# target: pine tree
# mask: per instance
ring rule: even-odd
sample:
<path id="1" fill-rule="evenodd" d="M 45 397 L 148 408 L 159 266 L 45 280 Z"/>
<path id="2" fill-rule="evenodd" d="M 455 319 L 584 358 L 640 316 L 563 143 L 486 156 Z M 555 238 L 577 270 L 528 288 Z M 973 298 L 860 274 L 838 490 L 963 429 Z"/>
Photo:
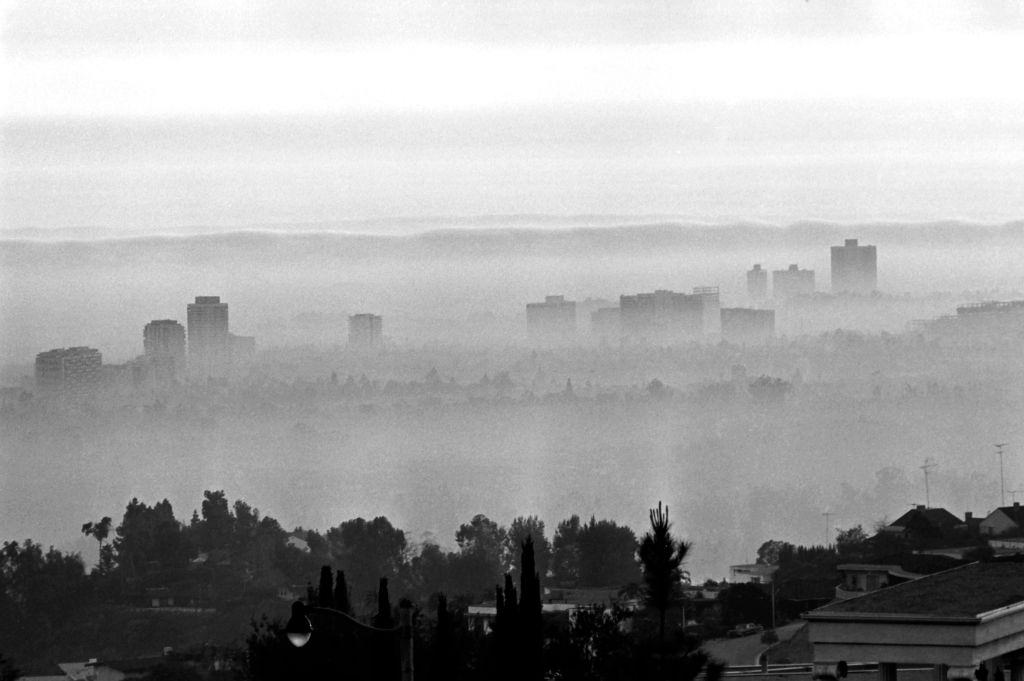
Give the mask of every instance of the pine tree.
<path id="1" fill-rule="evenodd" d="M 372 620 L 375 627 L 387 629 L 394 627 L 388 587 L 388 581 L 386 577 L 380 578 L 378 594 L 378 608 L 377 613 Z"/>
<path id="2" fill-rule="evenodd" d="M 322 607 L 334 607 L 334 599 L 332 583 L 332 570 L 330 565 L 323 565 L 321 569 L 320 576 L 318 594 L 318 604 Z"/>
<path id="3" fill-rule="evenodd" d="M 520 582 L 519 629 L 520 658 L 522 666 L 521 678 L 538 680 L 543 678 L 543 662 L 542 657 L 543 641 L 542 597 L 539 576 L 536 567 L 533 539 L 529 534 L 522 545 Z"/>
<path id="4" fill-rule="evenodd" d="M 657 509 L 650 509 L 651 529 L 646 533 L 639 544 L 638 553 L 642 566 L 645 585 L 645 602 L 659 612 L 659 642 L 664 646 L 666 614 L 669 607 L 679 600 L 679 588 L 682 575 L 681 566 L 690 548 L 687 542 L 675 539 L 670 532 L 671 525 L 667 506 L 663 509 L 660 500 Z"/>

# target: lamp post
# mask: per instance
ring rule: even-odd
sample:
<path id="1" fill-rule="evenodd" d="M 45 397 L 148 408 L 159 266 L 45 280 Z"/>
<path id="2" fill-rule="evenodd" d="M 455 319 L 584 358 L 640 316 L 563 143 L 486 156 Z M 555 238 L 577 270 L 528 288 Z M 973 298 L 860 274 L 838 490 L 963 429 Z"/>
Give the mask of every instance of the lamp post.
<path id="1" fill-rule="evenodd" d="M 400 619 L 399 626 L 392 628 L 379 628 L 364 624 L 344 612 L 331 608 L 320 606 L 307 606 L 301 601 L 295 601 L 292 606 L 292 614 L 285 628 L 285 632 L 290 643 L 300 649 L 309 642 L 315 630 L 309 616 L 328 617 L 345 629 L 356 633 L 387 634 L 397 635 L 398 639 L 402 681 L 413 681 L 414 676 L 413 655 L 412 603 L 404 599 L 399 603 Z"/>

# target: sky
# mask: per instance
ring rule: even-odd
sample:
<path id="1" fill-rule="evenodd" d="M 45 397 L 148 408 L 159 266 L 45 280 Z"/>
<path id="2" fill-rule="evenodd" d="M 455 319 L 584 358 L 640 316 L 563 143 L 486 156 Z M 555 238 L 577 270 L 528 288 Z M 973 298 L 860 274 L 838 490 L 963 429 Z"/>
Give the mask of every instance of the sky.
<path id="1" fill-rule="evenodd" d="M 713 99 L 726 100 L 862 98 L 1022 100 L 1024 89 L 1014 86 L 1024 55 L 1024 3 L 1016 1 L 922 2 L 807 0 L 676 2 L 428 2 L 235 2 L 6 0 L 3 4 L 4 113 L 7 117 L 124 115 L 144 116 L 404 110 L 461 110 L 522 105 L 661 102 Z"/>
<path id="2" fill-rule="evenodd" d="M 116 1 L 0 0 L 0 218 L 0 230 L 210 224 L 233 227 L 253 223 L 457 214 L 672 214 L 697 219 L 939 219 L 1010 220 L 1024 212 L 1024 194 L 1008 179 L 1024 170 L 1024 88 L 1019 87 L 1019 64 L 1024 63 L 1024 0 L 961 1 L 725 0 L 717 2 L 576 0 L 500 2 L 367 0 L 344 3 L 272 0 L 208 2 L 173 0 Z M 279 154 L 282 145 L 256 132 L 239 138 L 227 161 L 196 142 L 193 124 L 242 119 L 327 123 L 319 158 Z M 331 125 L 338 129 L 371 129 L 369 136 L 338 148 Z M 193 158 L 189 162 L 152 155 L 170 139 Z M 271 187 L 282 187 L 291 199 L 264 206 Z M 143 132 L 146 121 L 176 121 L 178 128 Z M 439 131 L 466 122 L 467 139 Z M 590 134 L 567 154 L 560 140 L 577 138 Z M 723 162 L 737 171 L 720 177 Z M 180 196 L 196 197 L 185 211 Z"/>

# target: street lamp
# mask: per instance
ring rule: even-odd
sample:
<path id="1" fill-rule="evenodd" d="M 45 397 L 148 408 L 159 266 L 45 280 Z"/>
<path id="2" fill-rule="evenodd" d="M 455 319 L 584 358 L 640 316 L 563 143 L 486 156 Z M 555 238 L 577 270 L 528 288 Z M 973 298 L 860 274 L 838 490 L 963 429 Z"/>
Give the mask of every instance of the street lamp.
<path id="1" fill-rule="evenodd" d="M 300 648 L 307 644 L 311 637 L 313 629 L 309 619 L 305 613 L 305 605 L 300 601 L 295 601 L 292 606 L 292 614 L 287 624 L 285 629 L 287 637 L 290 643 L 297 648 Z"/>
<path id="2" fill-rule="evenodd" d="M 399 626 L 392 628 L 379 628 L 364 624 L 346 613 L 332 608 L 317 606 L 307 606 L 301 601 L 295 601 L 292 606 L 292 614 L 286 625 L 285 632 L 290 643 L 298 649 L 304 646 L 311 640 L 314 630 L 309 615 L 330 617 L 343 627 L 358 633 L 390 634 L 398 636 L 402 681 L 413 681 L 412 610 L 412 603 L 404 599 L 399 603 L 400 621 Z"/>

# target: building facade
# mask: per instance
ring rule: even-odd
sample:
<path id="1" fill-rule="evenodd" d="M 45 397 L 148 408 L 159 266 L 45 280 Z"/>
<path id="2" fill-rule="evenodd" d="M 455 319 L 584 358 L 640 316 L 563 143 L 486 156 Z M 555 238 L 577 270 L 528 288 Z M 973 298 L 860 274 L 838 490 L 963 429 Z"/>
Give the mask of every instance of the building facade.
<path id="1" fill-rule="evenodd" d="M 785 270 L 777 270 L 773 272 L 772 278 L 773 296 L 777 299 L 785 299 L 800 296 L 813 295 L 815 291 L 815 275 L 813 270 L 800 269 L 797 264 L 792 264 Z"/>
<path id="2" fill-rule="evenodd" d="M 145 325 L 143 333 L 144 354 L 160 379 L 167 378 L 172 380 L 185 376 L 187 347 L 185 328 L 175 320 L 154 320 Z"/>
<path id="3" fill-rule="evenodd" d="M 55 349 L 37 354 L 35 362 L 35 379 L 38 389 L 44 392 L 59 393 L 70 395 L 83 395 L 97 388 L 102 375 L 102 356 L 99 350 L 82 346 L 76 347 Z"/>
<path id="4" fill-rule="evenodd" d="M 846 239 L 843 246 L 831 246 L 831 288 L 833 293 L 853 293 L 867 295 L 877 290 L 877 254 L 875 245 L 860 246 L 857 239 Z"/>
<path id="5" fill-rule="evenodd" d="M 655 292 L 620 296 L 620 321 L 622 334 L 628 337 L 641 338 L 655 342 L 674 342 L 700 339 L 704 333 L 706 297 L 702 295 L 679 293 L 668 290 L 656 290 Z"/>
<path id="6" fill-rule="evenodd" d="M 231 367 L 231 349 L 230 342 L 228 305 L 221 302 L 219 296 L 197 296 L 194 302 L 187 305 L 187 325 L 189 370 L 192 376 L 200 380 L 226 377 Z"/>
<path id="7" fill-rule="evenodd" d="M 382 316 L 366 313 L 361 313 L 349 316 L 348 344 L 351 349 L 360 350 L 370 350 L 381 349 L 384 345 L 382 331 L 383 327 Z"/>
<path id="8" fill-rule="evenodd" d="M 575 337 L 577 324 L 576 317 L 576 302 L 565 300 L 563 295 L 551 295 L 545 297 L 545 301 L 541 303 L 527 303 L 526 312 L 527 331 L 531 339 L 535 341 L 568 341 Z"/>
<path id="9" fill-rule="evenodd" d="M 762 268 L 761 264 L 755 264 L 752 269 L 747 272 L 747 289 L 748 297 L 752 300 L 763 300 L 767 298 L 768 294 L 768 272 Z"/>

